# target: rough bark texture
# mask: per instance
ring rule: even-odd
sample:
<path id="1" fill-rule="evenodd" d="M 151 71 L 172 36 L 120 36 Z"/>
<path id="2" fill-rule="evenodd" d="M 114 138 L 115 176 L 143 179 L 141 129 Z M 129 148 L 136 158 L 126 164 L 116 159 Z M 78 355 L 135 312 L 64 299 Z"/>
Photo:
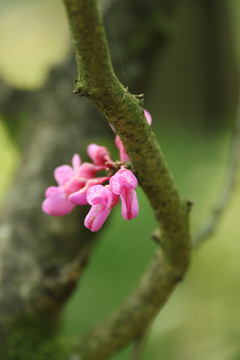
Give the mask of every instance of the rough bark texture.
<path id="1" fill-rule="evenodd" d="M 29 346 L 29 351 L 36 348 L 35 341 L 28 338 L 27 332 L 36 334 L 36 338 L 41 338 L 37 329 L 42 329 L 46 334 L 46 329 L 57 324 L 62 306 L 75 288 L 77 280 L 85 265 L 89 250 L 95 237 L 89 232 L 85 230 L 82 224 L 85 211 L 83 208 L 76 209 L 70 215 L 60 218 L 49 217 L 40 211 L 45 188 L 53 183 L 52 171 L 58 164 L 69 163 L 74 152 L 83 152 L 87 143 L 96 135 L 101 136 L 108 130 L 103 125 L 99 116 L 87 100 L 80 100 L 72 94 L 72 81 L 76 74 L 74 62 L 71 60 L 52 71 L 44 88 L 33 93 L 11 89 L 4 83 L 0 83 L 1 95 L 1 113 L 14 139 L 22 151 L 23 155 L 13 183 L 2 205 L 0 231 L 0 316 L 1 356 L 8 358 L 16 351 L 21 359 L 27 356 L 27 351 L 20 352 L 19 347 L 24 348 L 25 341 Z M 149 47 L 162 46 L 165 39 L 165 32 L 151 25 L 150 21 L 145 24 L 154 15 L 153 6 L 161 8 L 161 4 L 156 1 L 131 1 L 126 2 L 115 1 L 106 14 L 106 21 L 109 33 L 110 47 L 118 47 L 119 54 L 113 60 L 118 73 L 122 73 L 123 62 L 128 74 L 128 85 L 134 88 L 144 72 L 146 78 L 141 80 L 143 89 L 146 82 L 148 66 L 153 55 Z M 152 39 L 136 50 L 132 45 L 137 38 L 142 36 L 140 31 L 144 26 L 148 28 L 148 35 Z M 126 27 L 118 20 L 122 18 L 121 13 L 130 16 Z M 138 68 L 137 74 L 132 70 Z M 142 5 L 144 10 L 139 11 Z M 117 41 L 114 35 L 117 32 Z"/>
<path id="2" fill-rule="evenodd" d="M 101 17 L 96 0 L 90 0 L 86 3 L 82 0 L 65 0 L 73 43 L 75 48 L 78 71 L 78 77 L 75 87 L 75 92 L 88 97 L 99 109 L 113 126 L 120 137 L 130 157 L 139 181 L 151 204 L 161 232 L 160 240 L 162 247 L 162 255 L 157 254 L 157 259 L 147 272 L 143 280 L 135 292 L 115 315 L 104 321 L 84 338 L 79 340 L 77 350 L 83 360 L 104 359 L 128 343 L 141 333 L 152 320 L 157 311 L 163 306 L 173 290 L 176 284 L 183 276 L 189 264 L 190 254 L 190 238 L 188 222 L 189 204 L 182 200 L 175 186 L 173 179 L 153 133 L 144 116 L 141 98 L 128 92 L 115 76 L 111 62 Z"/>
<path id="3" fill-rule="evenodd" d="M 162 232 L 161 237 L 165 247 L 165 251 L 169 251 L 169 256 L 177 267 L 178 259 L 180 267 L 185 254 L 185 246 L 189 243 L 188 222 L 188 206 L 186 202 L 182 201 L 173 181 L 172 177 L 151 128 L 147 123 L 144 115 L 141 100 L 127 91 L 115 76 L 110 59 L 101 17 L 95 0 L 88 1 L 65 0 L 73 42 L 75 49 L 78 68 L 78 78 L 75 88 L 75 92 L 87 97 L 93 102 L 112 124 L 120 137 L 130 157 L 137 174 L 139 182 L 149 199 Z"/>
<path id="4" fill-rule="evenodd" d="M 86 119 L 92 116 L 92 110 L 87 101 L 77 102 L 75 97 L 70 95 L 72 91 L 71 79 L 73 71 L 65 71 L 68 67 L 73 69 L 74 65 L 70 63 L 53 71 L 44 89 L 34 93 L 21 92 L 10 90 L 2 108 L 2 113 L 6 120 L 18 122 L 22 120 L 26 122 L 23 133 L 18 137 L 20 132 L 14 133 L 23 149 L 22 158 L 10 191 L 6 196 L 2 207 L 0 232 L 1 242 L 0 262 L 1 282 L 0 303 L 1 313 L 0 318 L 3 325 L 4 319 L 15 318 L 17 314 L 39 315 L 45 317 L 47 322 L 53 323 L 57 320 L 61 307 L 75 287 L 77 277 L 71 275 L 66 283 L 54 289 L 62 277 L 63 268 L 79 257 L 79 271 L 80 273 L 93 239 L 92 234 L 85 229 L 82 222 L 86 209 L 82 208 L 77 209 L 67 216 L 58 218 L 50 217 L 42 212 L 41 205 L 46 187 L 55 183 L 52 174 L 55 167 L 63 163 L 70 163 L 73 152 L 83 152 L 91 134 L 101 134 L 101 127 L 96 125 L 95 131 Z M 15 106 L 9 111 L 9 105 L 14 102 Z"/>

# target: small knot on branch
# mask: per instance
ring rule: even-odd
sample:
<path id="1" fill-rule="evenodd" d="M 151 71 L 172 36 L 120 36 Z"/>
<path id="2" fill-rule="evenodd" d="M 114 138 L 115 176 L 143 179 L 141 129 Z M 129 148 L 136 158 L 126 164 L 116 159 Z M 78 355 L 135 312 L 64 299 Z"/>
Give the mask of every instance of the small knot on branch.
<path id="1" fill-rule="evenodd" d="M 77 79 L 75 79 L 75 85 L 73 91 L 74 94 L 79 94 L 81 96 L 88 97 L 92 94 L 90 92 L 85 89 L 87 88 L 85 88 L 80 84 L 79 83 Z"/>
<path id="2" fill-rule="evenodd" d="M 191 211 L 192 207 L 195 203 L 195 200 L 193 199 L 190 199 L 186 200 L 186 202 L 188 209 L 189 213 Z"/>
<path id="3" fill-rule="evenodd" d="M 156 231 L 155 229 L 151 236 L 154 241 L 159 245 L 162 246 L 160 234 L 160 229 L 156 229 Z"/>

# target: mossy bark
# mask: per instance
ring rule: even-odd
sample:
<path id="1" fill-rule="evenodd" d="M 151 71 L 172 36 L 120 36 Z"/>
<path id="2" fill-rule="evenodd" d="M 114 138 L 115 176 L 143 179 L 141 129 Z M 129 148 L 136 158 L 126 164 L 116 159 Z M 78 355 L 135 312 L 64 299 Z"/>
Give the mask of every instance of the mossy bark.
<path id="1" fill-rule="evenodd" d="M 98 116 L 87 100 L 78 101 L 77 97 L 72 95 L 73 61 L 53 70 L 44 88 L 34 93 L 17 91 L 4 85 L 4 101 L 1 105 L 1 113 L 14 139 L 23 151 L 22 159 L 11 188 L 6 196 L 2 207 L 0 229 L 0 266 L 1 272 L 0 287 L 0 341 L 2 348 L 1 358 L 13 360 L 17 352 L 20 360 L 26 360 L 29 353 L 29 359 L 45 359 L 46 355 L 42 350 L 36 353 L 36 349 L 51 348 L 50 344 L 52 339 L 52 355 L 65 356 L 65 344 L 68 355 L 76 350 L 83 351 L 70 342 L 62 344 L 54 340 L 54 334 L 58 325 L 62 308 L 76 286 L 77 281 L 85 267 L 95 236 L 85 230 L 82 224 L 85 213 L 83 209 L 76 210 L 71 214 L 63 218 L 51 218 L 41 212 L 41 204 L 45 188 L 52 183 L 52 171 L 57 165 L 70 162 L 73 153 L 82 151 L 92 136 L 107 132 L 101 124 L 102 119 Z M 155 154 L 155 150 L 159 153 L 159 148 L 150 129 L 146 124 L 139 99 L 128 93 L 112 72 L 110 78 L 117 87 L 114 89 L 105 87 L 106 102 L 101 110 L 114 124 L 133 160 L 134 165 L 143 188 L 151 187 L 147 192 L 155 191 L 157 175 L 151 186 L 149 181 L 144 183 L 145 179 L 140 157 L 136 156 L 136 149 L 142 150 L 142 144 L 145 144 L 144 136 L 148 133 L 151 151 L 144 161 L 144 172 L 150 170 L 152 166 L 161 167 L 161 177 L 170 176 L 164 162 L 161 164 Z M 117 19 L 126 12 L 138 21 L 139 28 L 153 12 L 153 6 L 161 7 L 158 1 L 150 1 L 145 7 L 145 12 L 136 12 L 137 8 L 145 2 L 132 0 L 123 4 L 120 0 L 116 3 L 119 10 L 115 15 Z M 134 338 L 155 314 L 159 307 L 160 299 L 149 312 L 150 316 L 142 315 L 143 322 L 137 311 L 133 318 L 132 326 L 134 326 L 134 317 L 139 324 L 134 332 L 130 327 L 127 332 L 123 329 L 125 336 L 116 344 L 106 344 L 104 338 L 102 343 L 113 352 Z M 126 42 L 126 27 L 115 28 L 119 36 L 118 46 L 123 50 L 128 43 L 128 55 L 132 50 L 132 56 L 126 56 L 130 60 L 125 60 L 126 67 L 133 62 L 139 63 L 139 54 L 144 52 L 144 47 L 135 52 L 131 47 L 131 35 Z M 166 202 L 162 196 L 151 200 L 156 216 L 161 221 L 169 216 L 166 209 L 174 208 L 172 201 L 166 195 Z M 184 270 L 181 264 L 188 262 L 187 258 L 175 269 L 171 263 L 171 247 L 169 249 L 164 268 L 167 273 L 170 269 L 171 288 L 173 288 Z M 187 206 L 180 199 L 173 183 L 170 181 L 168 188 L 182 208 L 169 218 L 169 226 L 176 216 L 187 218 Z M 149 25 L 149 32 L 154 42 L 159 42 L 160 48 L 165 42 L 165 30 L 159 31 Z M 140 287 L 136 294 L 136 302 L 143 310 L 140 293 L 150 294 L 155 291 L 156 282 L 150 284 L 150 289 Z M 84 88 L 77 86 L 77 91 L 91 92 L 95 104 L 99 103 L 102 92 L 97 94 L 91 85 Z M 142 61 L 142 69 L 147 69 L 152 55 L 150 51 Z M 131 86 L 139 82 L 135 74 L 128 73 L 128 79 Z M 175 230 L 171 226 L 175 245 L 179 246 L 176 233 L 182 231 L 181 227 Z M 108 22 L 113 21 L 111 6 L 106 16 Z M 135 124 L 145 135 L 136 137 Z M 121 57 L 114 61 L 117 69 L 121 69 Z M 167 250 L 168 242 L 164 230 L 162 240 Z M 45 332 L 49 329 L 48 338 L 39 336 L 39 331 Z M 162 201 L 161 216 L 158 212 L 158 201 Z M 127 314 L 128 302 L 120 312 Z M 27 349 L 26 354 L 18 351 L 19 346 Z M 129 139 L 134 139 L 135 146 L 129 145 Z M 95 355 L 85 355 L 97 357 L 98 348 L 94 348 Z M 127 120 L 127 128 L 123 127 L 122 120 Z M 114 108 L 110 100 L 116 97 Z M 143 90 L 147 77 L 141 82 Z M 156 274 L 163 274 L 159 263 L 159 270 Z M 166 293 L 161 301 L 162 305 L 167 297 Z M 153 266 L 149 271 L 149 281 L 152 273 Z M 85 119 L 93 118 L 94 124 Z M 116 117 L 116 107 L 120 113 Z M 100 78 L 96 77 L 96 85 Z"/>
<path id="2" fill-rule="evenodd" d="M 137 289 L 117 313 L 102 323 L 84 338 L 80 340 L 77 349 L 80 355 L 84 360 L 103 359 L 112 354 L 118 349 L 132 340 L 144 330 L 168 298 L 175 287 L 176 283 L 182 278 L 189 264 L 190 254 L 190 238 L 188 222 L 189 204 L 182 200 L 175 186 L 173 179 L 154 135 L 147 123 L 143 111 L 142 102 L 139 97 L 131 94 L 119 81 L 114 74 L 106 41 L 104 29 L 96 0 L 90 0 L 86 2 L 82 0 L 64 0 L 66 6 L 78 68 L 78 77 L 75 87 L 75 93 L 88 97 L 99 109 L 113 126 L 120 137 L 128 153 L 140 183 L 148 198 L 158 223 L 161 234 L 159 240 L 162 247 L 162 253 L 157 252 L 156 259 Z"/>

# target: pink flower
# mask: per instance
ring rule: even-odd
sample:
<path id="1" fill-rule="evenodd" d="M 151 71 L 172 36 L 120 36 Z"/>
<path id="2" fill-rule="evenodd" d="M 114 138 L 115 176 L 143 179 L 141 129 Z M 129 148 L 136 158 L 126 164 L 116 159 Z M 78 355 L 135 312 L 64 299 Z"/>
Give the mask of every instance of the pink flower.
<path id="1" fill-rule="evenodd" d="M 89 188 L 93 186 L 102 184 L 108 180 L 109 180 L 109 177 L 95 177 L 97 178 L 93 178 L 87 181 L 84 187 L 82 187 L 79 191 L 72 193 L 69 197 L 70 202 L 76 205 L 83 205 L 88 204 L 87 197 L 87 192 Z"/>
<path id="2" fill-rule="evenodd" d="M 99 146 L 95 144 L 90 144 L 87 149 L 87 151 L 89 156 L 96 165 L 108 166 L 113 164 L 113 162 L 111 159 L 110 154 L 107 148 L 103 146 Z"/>
<path id="3" fill-rule="evenodd" d="M 70 213 L 76 205 L 83 205 L 88 204 L 92 205 L 90 210 L 85 219 L 84 224 L 87 228 L 94 232 L 100 229 L 109 215 L 112 208 L 117 205 L 120 196 L 122 204 L 122 214 L 124 219 L 129 220 L 135 218 L 138 214 L 139 209 L 137 197 L 135 190 L 138 183 L 136 178 L 132 172 L 120 164 L 121 168 L 113 177 L 108 176 L 96 177 L 98 171 L 103 170 L 112 170 L 107 174 L 111 174 L 113 170 L 119 167 L 119 163 L 114 163 L 111 159 L 109 151 L 106 147 L 91 143 L 88 147 L 88 154 L 94 163 L 82 163 L 79 155 L 75 154 L 72 159 L 72 166 L 64 165 L 57 167 L 54 171 L 54 178 L 59 186 L 54 186 L 48 187 L 45 193 L 46 199 L 43 201 L 42 208 L 45 213 L 55 216 L 61 216 Z M 117 135 L 115 140 L 120 152 L 121 162 L 130 161 L 119 137 Z M 102 184 L 109 180 L 110 185 L 103 186 Z"/>
<path id="4" fill-rule="evenodd" d="M 73 193 L 77 192 L 81 189 L 85 189 L 85 194 L 87 191 L 87 185 L 90 180 L 95 176 L 98 171 L 103 169 L 103 166 L 99 166 L 89 163 L 85 163 L 81 164 L 81 160 L 79 155 L 75 154 L 72 159 L 72 167 L 68 165 L 63 165 L 56 168 L 54 172 L 54 177 L 59 186 L 48 187 L 45 194 L 46 198 L 42 205 L 42 210 L 46 213 L 50 215 L 57 216 L 61 216 L 66 214 L 72 211 L 75 206 L 69 199 L 69 196 Z M 99 182 L 102 183 L 102 178 L 100 178 Z"/>
<path id="5" fill-rule="evenodd" d="M 70 202 L 61 187 L 53 187 L 55 186 L 47 188 L 47 189 L 45 193 L 46 198 L 43 202 L 42 206 L 42 210 L 46 213 L 53 216 L 60 216 L 65 215 L 70 212 L 72 211 L 75 206 L 71 203 Z"/>
<path id="6" fill-rule="evenodd" d="M 135 190 L 137 186 L 138 182 L 136 178 L 133 173 L 129 169 L 121 169 L 114 175 L 110 179 L 110 186 L 113 193 L 120 196 L 121 201 L 122 205 L 122 215 L 125 220 L 129 220 L 134 218 L 138 215 L 139 207 L 137 197 Z"/>
<path id="7" fill-rule="evenodd" d="M 84 225 L 93 232 L 98 231 L 102 226 L 109 215 L 112 208 L 117 204 L 119 200 L 117 196 L 112 192 L 109 186 L 96 185 L 89 188 L 87 192 L 87 199 L 88 203 L 92 206 L 84 221 Z"/>
<path id="8" fill-rule="evenodd" d="M 117 134 L 115 138 L 115 143 L 119 151 L 120 156 L 120 160 L 122 163 L 126 162 L 130 162 L 130 159 L 126 152 L 121 140 L 120 139 L 120 138 Z"/>
<path id="9" fill-rule="evenodd" d="M 152 123 L 152 119 L 151 115 L 148 111 L 144 109 L 144 114 L 149 125 L 153 124 Z"/>

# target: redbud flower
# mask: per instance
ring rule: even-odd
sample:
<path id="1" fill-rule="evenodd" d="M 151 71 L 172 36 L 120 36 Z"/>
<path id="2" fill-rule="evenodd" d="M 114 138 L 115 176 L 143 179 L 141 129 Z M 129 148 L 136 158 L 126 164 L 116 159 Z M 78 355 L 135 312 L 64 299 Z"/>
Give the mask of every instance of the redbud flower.
<path id="1" fill-rule="evenodd" d="M 144 114 L 149 125 L 153 124 L 152 123 L 152 119 L 151 115 L 148 111 L 144 109 Z"/>
<path id="2" fill-rule="evenodd" d="M 87 197 L 87 192 L 89 188 L 93 186 L 102 184 L 108 180 L 109 180 L 109 177 L 98 177 L 90 179 L 86 182 L 84 187 L 82 187 L 79 191 L 72 193 L 69 197 L 70 202 L 76 205 L 83 205 L 88 204 Z"/>
<path id="3" fill-rule="evenodd" d="M 120 139 L 120 138 L 117 134 L 115 138 L 115 143 L 119 151 L 120 156 L 120 160 L 122 163 L 125 162 L 130 162 L 130 159 L 127 153 L 126 152 L 121 140 Z"/>
<path id="4" fill-rule="evenodd" d="M 95 144 L 90 144 L 87 149 L 87 152 L 89 156 L 96 165 L 101 165 L 105 166 L 107 164 L 109 167 L 109 164 L 113 164 L 113 162 L 111 159 L 110 154 L 107 148 L 103 146 L 99 146 Z"/>
<path id="5" fill-rule="evenodd" d="M 47 188 L 45 195 L 46 197 L 42 205 L 43 211 L 49 215 L 60 216 L 67 214 L 77 205 L 91 204 L 92 206 L 84 221 L 84 225 L 93 232 L 98 231 L 102 226 L 110 213 L 111 209 L 119 202 L 119 196 L 122 204 L 122 215 L 124 219 L 129 220 L 134 218 L 138 215 L 139 207 L 135 189 L 138 183 L 136 178 L 131 171 L 123 167 L 119 170 L 111 178 L 110 176 L 96 177 L 97 171 L 113 169 L 115 172 L 118 167 L 111 159 L 109 151 L 106 147 L 95 144 L 90 144 L 87 150 L 89 157 L 92 159 L 93 163 L 86 162 L 82 164 L 79 154 L 75 154 L 72 159 L 72 166 L 64 165 L 57 167 L 54 172 L 54 177 L 58 185 Z M 120 159 L 122 163 L 130 161 L 130 160 L 118 135 L 114 140 L 120 152 Z M 144 113 L 150 126 L 151 123 L 151 115 L 144 109 Z M 110 185 L 103 186 L 102 184 L 109 180 Z M 112 173 L 111 170 L 108 174 Z"/>
<path id="6" fill-rule="evenodd" d="M 93 232 L 98 231 L 102 226 L 109 215 L 112 208 L 117 204 L 119 200 L 117 196 L 112 192 L 109 186 L 96 185 L 89 188 L 87 192 L 87 199 L 88 203 L 92 206 L 84 221 L 84 225 Z"/>
<path id="7" fill-rule="evenodd" d="M 75 206 L 69 199 L 70 195 L 84 188 L 86 189 L 85 194 L 87 191 L 86 184 L 95 176 L 98 171 L 103 169 L 103 166 L 99 166 L 89 163 L 85 163 L 81 164 L 81 160 L 79 155 L 75 154 L 72 159 L 72 167 L 68 165 L 63 165 L 56 168 L 54 172 L 54 177 L 59 186 L 48 187 L 45 194 L 46 198 L 42 204 L 42 208 L 44 212 L 50 215 L 56 216 L 60 216 L 65 215 L 73 210 Z M 101 183 L 104 181 L 100 178 L 99 182 Z"/>
<path id="8" fill-rule="evenodd" d="M 135 176 L 130 170 L 122 168 L 114 175 L 110 179 L 110 186 L 113 193 L 120 196 L 121 201 L 122 205 L 122 215 L 125 220 L 129 220 L 134 218 L 138 215 L 139 207 L 137 197 L 135 190 L 137 186 L 138 182 Z"/>

